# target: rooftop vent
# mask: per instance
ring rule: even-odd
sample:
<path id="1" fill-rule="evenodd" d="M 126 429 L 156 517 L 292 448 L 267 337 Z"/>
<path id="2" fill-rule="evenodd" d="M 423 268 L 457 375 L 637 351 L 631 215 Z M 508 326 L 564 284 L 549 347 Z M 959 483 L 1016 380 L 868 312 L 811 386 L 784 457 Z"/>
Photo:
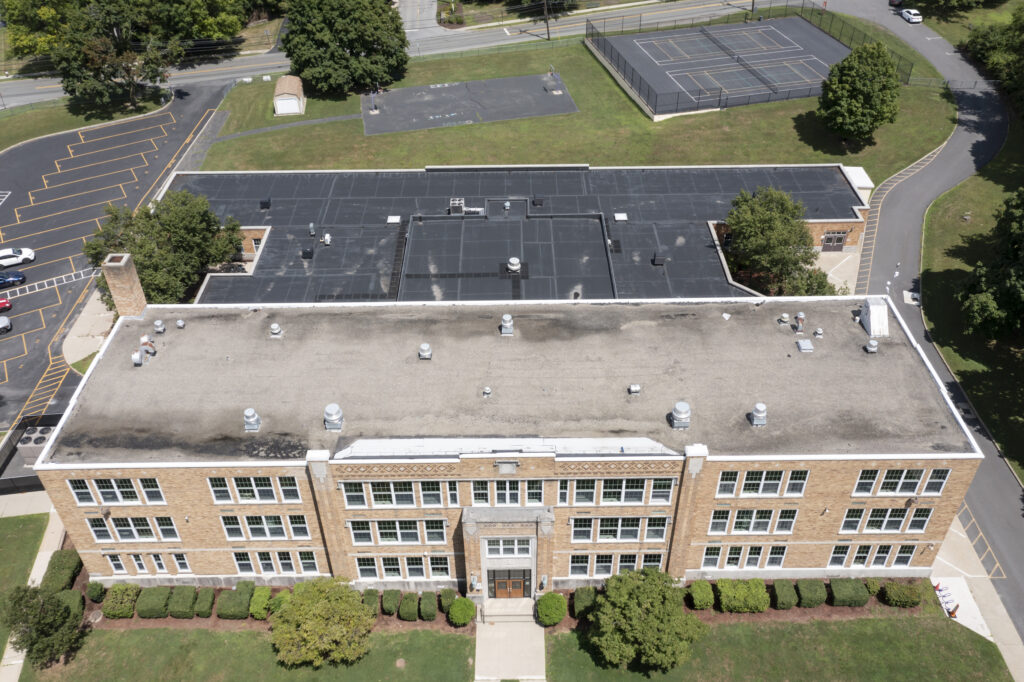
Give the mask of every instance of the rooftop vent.
<path id="1" fill-rule="evenodd" d="M 501 335 L 506 336 L 512 336 L 514 332 L 513 325 L 513 317 L 509 314 L 504 314 L 501 319 L 500 330 Z"/>
<path id="2" fill-rule="evenodd" d="M 789 313 L 782 313 L 777 321 L 780 326 L 784 326 L 789 325 Z"/>
<path id="3" fill-rule="evenodd" d="M 541 195 L 535 195 L 532 200 L 532 205 L 535 207 L 542 207 L 544 204 L 544 197 Z"/>
<path id="4" fill-rule="evenodd" d="M 311 238 L 316 236 L 316 230 L 315 223 L 310 222 L 308 226 L 308 234 Z"/>
<path id="5" fill-rule="evenodd" d="M 488 386 L 485 386 L 482 391 L 482 394 L 484 398 L 486 398 L 490 397 L 492 393 L 492 389 Z"/>
<path id="6" fill-rule="evenodd" d="M 423 343 L 419 345 L 418 354 L 418 358 L 422 360 L 430 360 L 432 357 L 432 351 L 431 346 L 427 343 Z"/>
<path id="7" fill-rule="evenodd" d="M 186 322 L 182 319 L 178 319 L 176 322 L 176 328 L 179 329 L 184 329 L 186 325 Z"/>
<path id="8" fill-rule="evenodd" d="M 387 225 L 397 225 L 401 223 L 401 216 L 397 215 L 389 215 L 387 218 Z"/>
<path id="9" fill-rule="evenodd" d="M 449 215 L 463 215 L 465 207 L 465 200 L 462 198 L 451 198 L 449 204 Z"/>
<path id="10" fill-rule="evenodd" d="M 338 431 L 342 430 L 343 422 L 343 411 L 337 403 L 330 403 L 324 408 L 323 415 L 324 428 L 329 431 Z"/>
<path id="11" fill-rule="evenodd" d="M 877 340 L 871 339 L 864 347 L 865 351 L 868 353 L 874 354 L 878 352 L 879 345 Z"/>
<path id="12" fill-rule="evenodd" d="M 282 327 L 277 323 L 272 323 L 269 330 L 271 338 L 281 338 L 283 333 Z"/>
<path id="13" fill-rule="evenodd" d="M 629 395 L 634 395 L 641 393 L 641 384 L 634 384 L 629 385 L 627 389 Z"/>
<path id="14" fill-rule="evenodd" d="M 260 200 L 259 205 L 260 210 L 269 210 L 271 207 L 271 199 L 272 198 L 268 197 Z"/>
<path id="15" fill-rule="evenodd" d="M 799 339 L 796 343 L 799 351 L 802 353 L 808 353 L 813 352 L 814 348 L 812 342 L 808 339 Z"/>
<path id="16" fill-rule="evenodd" d="M 154 332 L 157 334 L 163 334 L 166 330 L 166 326 L 162 320 L 156 320 L 154 323 Z"/>
<path id="17" fill-rule="evenodd" d="M 815 338 L 819 339 L 823 337 L 823 328 L 819 327 L 815 329 L 813 334 Z"/>
<path id="18" fill-rule="evenodd" d="M 513 273 L 517 273 L 521 271 L 521 260 L 517 257 L 509 257 L 507 264 L 507 268 L 508 272 Z"/>
<path id="19" fill-rule="evenodd" d="M 752 426 L 758 427 L 767 425 L 767 408 L 765 404 L 759 402 L 755 404 L 750 416 Z"/>
<path id="20" fill-rule="evenodd" d="M 691 410 L 688 402 L 680 401 L 675 404 L 670 415 L 670 421 L 673 429 L 684 429 L 689 428 L 691 417 Z"/>
<path id="21" fill-rule="evenodd" d="M 888 313 L 886 304 L 882 297 L 871 297 L 866 300 L 862 306 L 860 314 L 860 322 L 871 338 L 881 337 L 885 337 L 889 336 L 888 324 Z"/>
<path id="22" fill-rule="evenodd" d="M 801 334 L 804 332 L 804 326 L 806 319 L 806 315 L 802 312 L 798 312 L 796 315 L 796 333 Z"/>
<path id="23" fill-rule="evenodd" d="M 258 431 L 261 425 L 261 417 L 256 413 L 255 409 L 250 407 L 245 409 L 243 414 L 244 430 L 247 432 L 254 432 Z"/>
<path id="24" fill-rule="evenodd" d="M 628 221 L 628 214 L 624 212 L 617 212 L 613 215 L 615 222 L 624 222 Z"/>

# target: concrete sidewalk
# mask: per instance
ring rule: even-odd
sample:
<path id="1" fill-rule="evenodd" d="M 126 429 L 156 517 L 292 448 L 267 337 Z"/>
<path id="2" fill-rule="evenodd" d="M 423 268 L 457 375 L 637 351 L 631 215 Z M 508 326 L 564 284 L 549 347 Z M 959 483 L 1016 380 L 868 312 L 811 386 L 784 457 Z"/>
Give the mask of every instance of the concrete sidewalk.
<path id="1" fill-rule="evenodd" d="M 475 658 L 475 681 L 517 680 L 544 680 L 546 676 L 545 663 L 545 641 L 544 628 L 533 622 L 500 622 L 496 623 L 477 623 Z"/>
<path id="2" fill-rule="evenodd" d="M 98 289 L 94 288 L 81 312 L 76 319 L 62 344 L 62 352 L 69 365 L 82 359 L 99 350 L 114 323 L 115 313 L 107 309 L 103 303 Z"/>

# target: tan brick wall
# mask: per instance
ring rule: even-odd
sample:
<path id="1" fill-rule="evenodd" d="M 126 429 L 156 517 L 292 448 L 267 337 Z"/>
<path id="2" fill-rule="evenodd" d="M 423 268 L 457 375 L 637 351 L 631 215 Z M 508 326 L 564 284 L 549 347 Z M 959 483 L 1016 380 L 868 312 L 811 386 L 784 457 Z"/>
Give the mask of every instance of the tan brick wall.
<path id="1" fill-rule="evenodd" d="M 130 253 L 109 254 L 102 265 L 102 271 L 109 288 L 118 314 L 122 316 L 135 316 L 140 315 L 146 306 L 146 299 L 138 277 L 134 261 Z"/>
<path id="2" fill-rule="evenodd" d="M 241 229 L 240 232 L 242 239 L 242 253 L 248 255 L 255 256 L 256 250 L 253 240 L 256 239 L 264 240 L 267 230 L 266 228 L 245 227 Z"/>

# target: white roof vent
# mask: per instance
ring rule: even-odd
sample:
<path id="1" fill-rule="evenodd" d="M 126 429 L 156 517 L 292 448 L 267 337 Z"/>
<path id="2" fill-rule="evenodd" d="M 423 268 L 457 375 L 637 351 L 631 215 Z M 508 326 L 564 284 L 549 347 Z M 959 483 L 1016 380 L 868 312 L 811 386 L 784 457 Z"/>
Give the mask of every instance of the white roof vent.
<path id="1" fill-rule="evenodd" d="M 874 354 L 878 352 L 879 345 L 877 340 L 872 339 L 863 347 L 867 353 Z"/>
<path id="2" fill-rule="evenodd" d="M 465 211 L 465 200 L 462 198 L 451 198 L 449 205 L 449 215 L 463 215 Z"/>
<path id="3" fill-rule="evenodd" d="M 501 335 L 506 336 L 512 336 L 514 332 L 513 325 L 513 317 L 509 314 L 503 314 L 501 319 L 500 330 Z"/>
<path id="4" fill-rule="evenodd" d="M 814 348 L 811 340 L 807 339 L 800 339 L 796 341 L 798 349 L 801 353 L 808 353 L 813 352 Z"/>
<path id="5" fill-rule="evenodd" d="M 790 317 L 788 313 L 782 313 L 777 321 L 780 326 L 785 326 L 789 324 Z"/>
<path id="6" fill-rule="evenodd" d="M 431 346 L 427 343 L 423 343 L 419 345 L 418 354 L 418 358 L 422 360 L 430 360 L 432 357 L 432 351 Z"/>
<path id="7" fill-rule="evenodd" d="M 507 268 L 508 272 L 513 273 L 517 273 L 521 271 L 521 260 L 517 257 L 509 257 L 507 264 Z"/>
<path id="8" fill-rule="evenodd" d="M 806 315 L 802 312 L 798 312 L 796 315 L 796 327 L 795 329 L 796 333 L 801 334 L 804 332 L 804 326 L 806 319 Z"/>
<path id="9" fill-rule="evenodd" d="M 176 322 L 176 328 L 179 329 L 184 329 L 186 325 L 186 322 L 182 319 L 178 319 Z"/>
<path id="10" fill-rule="evenodd" d="M 815 338 L 819 339 L 823 337 L 823 332 L 824 334 L 823 328 L 819 327 L 815 329 L 813 334 Z"/>
<path id="11" fill-rule="evenodd" d="M 143 362 L 143 356 L 140 351 L 136 350 L 131 353 L 131 359 L 134 367 L 138 367 L 142 366 Z"/>
<path id="12" fill-rule="evenodd" d="M 389 215 L 387 218 L 387 225 L 397 225 L 401 223 L 401 216 L 397 215 Z"/>
<path id="13" fill-rule="evenodd" d="M 166 326 L 162 320 L 156 320 L 154 323 L 154 332 L 157 334 L 163 334 L 166 330 Z"/>
<path id="14" fill-rule="evenodd" d="M 641 384 L 630 384 L 627 389 L 629 395 L 635 395 L 641 393 Z"/>
<path id="15" fill-rule="evenodd" d="M 867 299 L 862 306 L 860 316 L 860 322 L 871 338 L 881 337 L 885 337 L 889 336 L 887 307 L 883 298 L 879 297 L 872 297 Z"/>
<path id="16" fill-rule="evenodd" d="M 323 415 L 324 428 L 329 431 L 338 431 L 342 430 L 343 422 L 343 411 L 337 403 L 330 403 L 324 408 Z"/>
<path id="17" fill-rule="evenodd" d="M 691 417 L 691 410 L 688 402 L 680 401 L 675 404 L 670 415 L 670 421 L 673 429 L 684 429 L 689 428 Z"/>
<path id="18" fill-rule="evenodd" d="M 256 409 L 250 407 L 245 409 L 243 415 L 244 428 L 246 432 L 254 432 L 258 431 L 261 425 L 261 419 L 255 410 Z"/>
<path id="19" fill-rule="evenodd" d="M 624 222 L 628 221 L 628 214 L 624 212 L 615 212 L 614 215 L 614 220 L 617 222 Z"/>
<path id="20" fill-rule="evenodd" d="M 272 323 L 269 330 L 271 338 L 281 338 L 283 333 L 282 327 L 277 323 Z"/>
<path id="21" fill-rule="evenodd" d="M 492 391 L 491 387 L 487 386 L 485 386 L 482 391 L 483 398 L 487 398 L 491 396 L 492 392 Z"/>
<path id="22" fill-rule="evenodd" d="M 767 408 L 765 404 L 759 402 L 754 405 L 753 410 L 750 415 L 751 422 L 752 426 L 758 427 L 767 425 Z"/>

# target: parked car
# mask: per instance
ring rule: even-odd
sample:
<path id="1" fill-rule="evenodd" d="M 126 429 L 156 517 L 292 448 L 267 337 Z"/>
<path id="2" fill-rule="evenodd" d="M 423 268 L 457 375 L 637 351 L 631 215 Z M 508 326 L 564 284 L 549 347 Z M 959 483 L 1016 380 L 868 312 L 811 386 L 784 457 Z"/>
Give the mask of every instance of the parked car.
<path id="1" fill-rule="evenodd" d="M 12 325 L 9 317 L 4 316 L 0 316 L 0 334 L 5 334 L 12 330 Z"/>
<path id="2" fill-rule="evenodd" d="M 35 260 L 35 252 L 31 249 L 8 248 L 4 249 L 0 249 L 0 266 L 7 267 L 29 263 Z"/>
<path id="3" fill-rule="evenodd" d="M 923 18 L 919 11 L 915 9 L 904 9 L 900 11 L 900 16 L 909 23 L 922 23 Z"/>
<path id="4" fill-rule="evenodd" d="M 10 299 L 0 297 L 0 312 L 4 312 L 8 311 L 12 309 L 12 304 Z"/>
<path id="5" fill-rule="evenodd" d="M 26 283 L 26 277 L 21 271 L 8 271 L 0 273 L 0 288 L 5 288 L 20 285 Z"/>

